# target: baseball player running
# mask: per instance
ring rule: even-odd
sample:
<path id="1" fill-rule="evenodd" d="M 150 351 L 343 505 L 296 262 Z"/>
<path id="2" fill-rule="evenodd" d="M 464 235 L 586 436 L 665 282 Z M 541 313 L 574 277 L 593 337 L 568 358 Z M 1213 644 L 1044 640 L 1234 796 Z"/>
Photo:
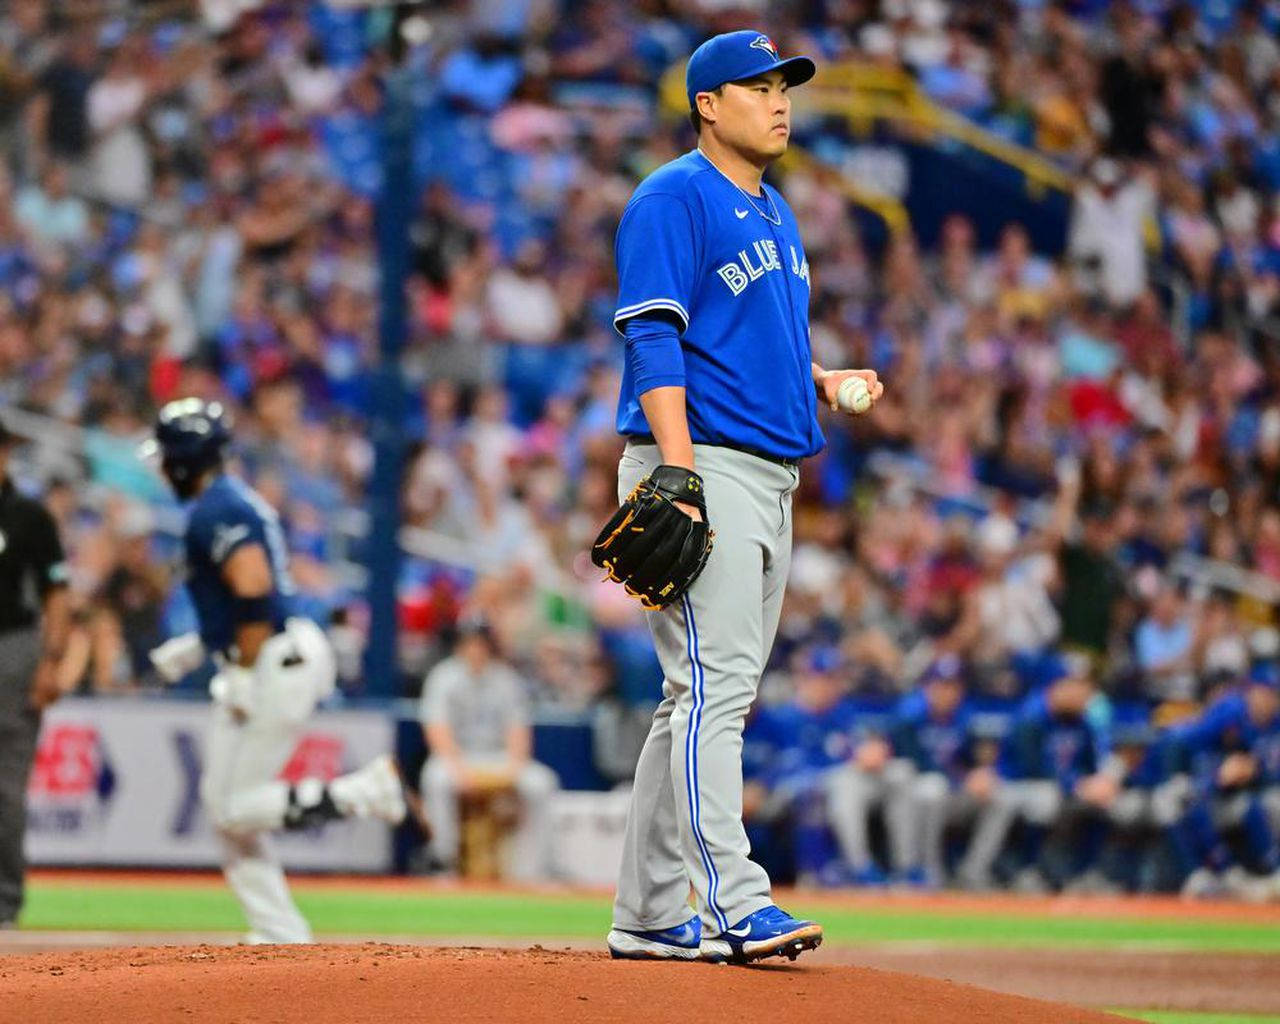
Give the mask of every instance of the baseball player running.
<path id="1" fill-rule="evenodd" d="M 159 672 L 174 682 L 213 655 L 219 670 L 209 685 L 215 703 L 200 794 L 222 844 L 224 874 L 250 924 L 249 942 L 299 943 L 312 941 L 309 927 L 295 905 L 265 833 L 281 828 L 301 830 L 338 817 L 363 816 L 398 824 L 407 813 L 399 776 L 390 756 L 383 756 L 354 772 L 325 783 L 312 777 L 292 786 L 277 779 L 317 702 L 333 691 L 336 678 L 334 656 L 324 633 L 311 620 L 290 616 L 291 581 L 283 532 L 274 509 L 245 483 L 224 471 L 223 451 L 230 439 L 229 424 L 220 404 L 189 397 L 168 403 L 160 412 L 153 441 L 147 445 L 179 499 L 193 502 L 185 538 L 189 590 L 199 619 L 199 633 L 173 639 L 151 653 Z"/>
<path id="2" fill-rule="evenodd" d="M 762 182 L 763 172 L 789 145 L 790 88 L 812 78 L 816 66 L 807 56 L 782 60 L 770 38 L 756 31 L 719 34 L 696 49 L 687 66 L 686 87 L 699 146 L 654 172 L 639 186 L 623 213 L 615 245 L 621 292 L 614 324 L 627 340 L 617 424 L 628 440 L 618 471 L 622 506 L 595 543 L 593 560 L 643 602 L 664 674 L 664 693 L 638 764 L 608 945 L 615 957 L 746 962 L 777 954 L 793 957 L 821 943 L 820 925 L 795 919 L 773 904 L 766 872 L 752 861 L 742 819 L 742 729 L 777 629 L 791 550 L 791 496 L 798 483 L 799 460 L 822 449 L 816 400 L 864 412 L 883 390 L 872 371 L 826 371 L 811 362 L 808 321 L 809 271 L 795 218 L 779 193 Z M 696 914 L 690 916 L 690 886 L 696 897 Z"/>

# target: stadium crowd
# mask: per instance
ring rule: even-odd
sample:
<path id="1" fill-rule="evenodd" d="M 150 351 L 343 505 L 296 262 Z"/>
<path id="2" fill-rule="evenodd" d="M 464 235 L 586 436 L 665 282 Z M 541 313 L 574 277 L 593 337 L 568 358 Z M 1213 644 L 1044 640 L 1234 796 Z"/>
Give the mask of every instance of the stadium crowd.
<path id="1" fill-rule="evenodd" d="M 928 251 L 904 230 L 873 246 L 831 173 L 797 168 L 778 180 L 798 215 L 813 273 L 812 344 L 823 366 L 874 366 L 889 386 L 874 415 L 855 421 L 822 414 L 830 447 L 804 467 L 793 566 L 778 640 L 745 748 L 756 853 L 812 883 L 1087 885 L 1280 896 L 1280 640 L 1272 609 L 1280 583 L 1280 10 L 1273 1 L 944 3 L 934 0 L 457 3 L 441 4 L 401 58 L 415 79 L 415 167 L 424 186 L 413 218 L 407 377 L 413 452 L 402 491 L 412 538 L 401 588 L 401 665 L 408 697 L 445 651 L 460 614 L 482 613 L 536 706 L 592 713 L 601 774 L 625 781 L 661 680 L 640 609 L 591 571 L 586 547 L 616 505 L 614 412 L 622 345 L 613 332 L 612 232 L 634 183 L 693 143 L 687 124 L 660 113 L 657 78 L 710 32 L 759 23 L 788 51 L 906 71 L 933 102 L 1050 159 L 1077 181 L 1065 251 L 1036 252 L 1024 227 L 1010 222 L 988 250 L 964 212 L 953 213 Z M 373 459 L 366 429 L 377 357 L 373 202 L 382 176 L 378 123 L 395 14 L 273 2 L 241 15 L 206 2 L 203 21 L 181 6 L 10 2 L 0 19 L 0 403 L 33 423 L 27 482 L 48 492 L 72 556 L 78 622 L 65 687 L 113 693 L 152 685 L 145 652 L 191 619 L 174 574 L 173 508 L 134 452 L 158 403 L 186 393 L 225 398 L 238 413 L 238 467 L 281 511 L 308 610 L 331 624 L 348 693 L 358 693 L 365 612 L 346 564 L 361 557 L 358 517 Z"/>

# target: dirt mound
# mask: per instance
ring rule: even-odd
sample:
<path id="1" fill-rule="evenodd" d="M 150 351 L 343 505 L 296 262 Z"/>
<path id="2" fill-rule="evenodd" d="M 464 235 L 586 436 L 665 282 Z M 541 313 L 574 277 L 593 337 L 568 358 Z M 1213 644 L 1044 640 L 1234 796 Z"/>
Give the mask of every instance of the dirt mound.
<path id="1" fill-rule="evenodd" d="M 860 1021 L 893 1024 L 945 1021 L 949 1024 L 1114 1024 L 1122 1018 L 941 981 L 868 968 L 798 964 L 748 968 L 687 964 L 620 963 L 600 954 L 546 950 L 443 949 L 368 943 L 357 946 L 266 947 L 153 947 L 52 953 L 0 960 L 0 1006 L 19 1010 L 15 1018 L 34 1024 L 179 1021 L 232 1024 L 359 1024 L 400 1020 L 466 1022 L 603 1022 L 739 1019 Z"/>
<path id="2" fill-rule="evenodd" d="M 981 949 L 903 943 L 866 947 L 824 947 L 817 952 L 816 962 L 851 964 L 956 981 L 1039 999 L 1063 1000 L 1089 1006 L 1266 1014 L 1280 1014 L 1280 958 L 1273 954 L 1181 952 L 1107 949 Z"/>

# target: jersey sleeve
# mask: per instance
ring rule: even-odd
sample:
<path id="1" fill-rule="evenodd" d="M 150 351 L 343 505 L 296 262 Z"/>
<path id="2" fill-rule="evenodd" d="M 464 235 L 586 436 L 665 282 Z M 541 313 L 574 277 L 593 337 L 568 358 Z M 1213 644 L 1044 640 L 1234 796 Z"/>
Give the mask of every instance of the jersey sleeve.
<path id="1" fill-rule="evenodd" d="M 681 333 L 689 326 L 689 310 L 697 278 L 701 240 L 693 215 L 685 201 L 677 196 L 653 192 L 633 200 L 624 213 L 616 236 L 615 255 L 619 279 L 619 297 L 613 325 L 622 334 L 627 320 L 640 314 L 662 312 L 673 315 L 679 322 Z"/>
<path id="2" fill-rule="evenodd" d="M 658 318 L 674 316 L 657 310 L 635 315 L 627 320 L 624 327 L 626 338 L 625 355 L 627 368 L 630 373 L 636 395 L 640 396 L 653 389 L 665 386 L 686 387 L 686 380 L 683 354 L 676 325 L 669 319 Z"/>
<path id="3" fill-rule="evenodd" d="M 212 564 L 219 567 L 224 566 L 233 553 L 247 544 L 256 543 L 266 548 L 267 544 L 265 525 L 261 516 L 246 504 L 228 503 L 214 509 L 202 510 L 202 514 L 191 524 L 195 542 L 207 555 Z"/>
<path id="4" fill-rule="evenodd" d="M 35 576 L 37 591 L 42 599 L 53 588 L 66 585 L 69 581 L 69 572 L 56 523 L 52 516 L 43 506 L 35 505 L 30 541 L 29 557 Z"/>
<path id="5" fill-rule="evenodd" d="M 1215 748 L 1220 742 L 1221 736 L 1233 722 L 1241 709 L 1236 699 L 1228 698 L 1215 702 L 1199 716 L 1188 723 L 1177 726 L 1171 734 L 1175 741 L 1181 745 L 1188 754 Z"/>

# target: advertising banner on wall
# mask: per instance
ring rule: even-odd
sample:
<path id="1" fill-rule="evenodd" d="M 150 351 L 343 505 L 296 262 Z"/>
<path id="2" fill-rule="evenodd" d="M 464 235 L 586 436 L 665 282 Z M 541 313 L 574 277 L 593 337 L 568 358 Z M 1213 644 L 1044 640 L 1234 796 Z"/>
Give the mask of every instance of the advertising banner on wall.
<path id="1" fill-rule="evenodd" d="M 616 881 L 622 858 L 624 837 L 631 792 L 627 789 L 607 792 L 584 792 L 562 791 L 557 793 L 552 807 L 553 829 L 556 838 L 555 855 L 558 878 L 575 884 L 601 886 L 612 886 Z"/>
<path id="2" fill-rule="evenodd" d="M 27 856 L 32 865 L 124 865 L 214 867 L 219 863 L 218 843 L 199 801 L 199 783 L 210 711 L 208 703 L 146 699 L 74 699 L 63 700 L 45 715 L 28 794 Z M 393 748 L 393 723 L 387 715 L 369 711 L 318 712 L 295 748 L 280 776 L 290 782 L 311 775 L 329 779 Z M 340 821 L 306 832 L 277 834 L 272 841 L 287 868 L 344 871 L 385 871 L 390 865 L 391 836 L 385 823 L 367 821 Z"/>

